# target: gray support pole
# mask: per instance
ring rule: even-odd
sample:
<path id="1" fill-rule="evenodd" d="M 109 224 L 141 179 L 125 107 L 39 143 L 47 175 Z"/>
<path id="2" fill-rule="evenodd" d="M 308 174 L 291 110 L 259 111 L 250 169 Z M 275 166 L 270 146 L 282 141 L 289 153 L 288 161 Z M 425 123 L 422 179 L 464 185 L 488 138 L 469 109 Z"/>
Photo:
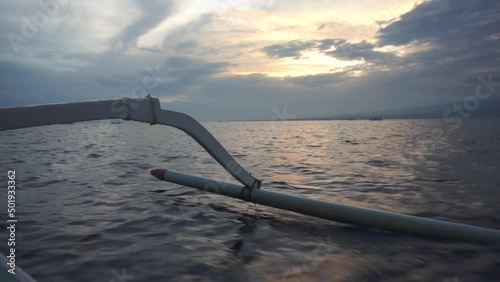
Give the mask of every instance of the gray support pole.
<path id="1" fill-rule="evenodd" d="M 312 199 L 256 188 L 251 189 L 240 185 L 211 179 L 170 170 L 154 170 L 150 172 L 157 178 L 170 182 L 202 190 L 277 208 L 330 220 L 380 229 L 436 238 L 492 244 L 500 244 L 500 230 L 491 229 L 456 223 L 382 211 L 378 210 L 356 207 L 330 202 Z"/>

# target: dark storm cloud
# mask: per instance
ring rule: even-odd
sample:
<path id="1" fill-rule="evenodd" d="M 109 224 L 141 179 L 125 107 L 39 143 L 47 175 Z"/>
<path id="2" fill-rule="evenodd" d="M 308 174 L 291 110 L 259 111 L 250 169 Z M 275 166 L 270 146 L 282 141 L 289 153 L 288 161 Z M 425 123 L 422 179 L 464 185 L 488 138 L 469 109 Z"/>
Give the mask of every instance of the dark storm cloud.
<path id="1" fill-rule="evenodd" d="M 421 76 L 427 76 L 431 74 L 442 78 L 443 82 L 448 78 L 459 81 L 467 81 L 481 73 L 487 72 L 492 73 L 498 72 L 500 63 L 500 2 L 496 1 L 480 0 L 467 1 L 457 5 L 457 1 L 447 0 L 426 2 L 417 6 L 411 11 L 401 16 L 400 20 L 394 22 L 379 31 L 378 36 L 380 46 L 388 45 L 427 44 L 429 48 L 404 56 L 398 63 L 405 66 L 413 66 L 422 68 Z"/>
<path id="2" fill-rule="evenodd" d="M 324 39 L 322 40 L 317 40 L 316 43 L 317 43 L 316 47 L 320 50 L 322 51 L 330 49 L 330 48 L 338 46 L 345 43 L 347 41 L 344 39 Z"/>
<path id="3" fill-rule="evenodd" d="M 381 64 L 387 64 L 396 59 L 394 55 L 390 53 L 386 52 L 382 52 L 374 50 L 376 46 L 373 44 L 363 41 L 362 42 L 354 43 L 346 42 L 339 45 L 335 48 L 335 50 L 324 52 L 326 55 L 342 60 L 354 60 L 363 59 L 367 62 L 373 62 Z"/>
<path id="4" fill-rule="evenodd" d="M 439 0 L 422 3 L 409 12 L 401 16 L 400 20 L 396 21 L 379 31 L 378 37 L 380 45 L 403 45 L 413 42 L 431 42 L 441 46 L 453 48 L 458 46 L 454 44 L 468 42 L 469 43 L 476 40 L 487 40 L 489 36 L 500 32 L 500 1 L 481 0 L 461 1 L 460 3 L 452 0 Z"/>
<path id="5" fill-rule="evenodd" d="M 297 59 L 301 57 L 302 52 L 312 49 L 316 46 L 316 41 L 303 41 L 296 40 L 283 44 L 277 44 L 266 46 L 261 50 L 272 58 L 284 58 L 291 57 Z"/>
<path id="6" fill-rule="evenodd" d="M 291 57 L 295 59 L 300 59 L 303 52 L 312 51 L 319 51 L 329 56 L 334 57 L 340 60 L 356 60 L 363 59 L 366 61 L 383 63 L 387 63 L 395 58 L 393 54 L 372 50 L 377 47 L 374 44 L 363 41 L 355 43 L 348 42 L 344 39 L 324 39 L 322 40 L 300 41 L 297 40 L 282 44 L 276 44 L 267 46 L 261 49 L 265 53 L 270 57 L 275 59 Z"/>
<path id="7" fill-rule="evenodd" d="M 337 47 L 341 45 L 346 43 L 346 39 L 324 39 L 322 40 L 312 40 L 306 41 L 296 40 L 290 41 L 286 43 L 280 44 L 275 44 L 266 46 L 261 49 L 268 57 L 277 59 L 282 58 L 290 58 L 300 59 L 303 52 L 314 50 L 318 50 L 322 51 L 327 50 L 333 47 Z"/>

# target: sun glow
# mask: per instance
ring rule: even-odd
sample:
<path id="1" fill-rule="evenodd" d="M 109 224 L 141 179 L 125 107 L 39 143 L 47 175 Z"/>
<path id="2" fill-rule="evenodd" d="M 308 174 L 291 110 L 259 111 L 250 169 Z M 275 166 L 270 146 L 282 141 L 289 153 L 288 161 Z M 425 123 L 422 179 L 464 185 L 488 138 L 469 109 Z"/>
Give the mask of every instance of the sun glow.
<path id="1" fill-rule="evenodd" d="M 198 20 L 207 13 L 211 14 L 210 20 L 199 30 L 193 31 L 187 30 L 181 34 L 174 33 L 181 38 L 172 38 L 173 41 L 188 40 L 196 38 L 200 48 L 191 53 L 211 62 L 223 61 L 232 63 L 227 72 L 219 75 L 241 75 L 257 73 L 275 77 L 310 75 L 335 72 L 351 66 L 363 64 L 364 60 L 340 60 L 314 49 L 300 51 L 300 58 L 269 58 L 261 48 L 275 44 L 283 44 L 295 40 L 317 40 L 341 38 L 351 43 L 362 42 L 376 42 L 376 34 L 382 24 L 398 17 L 411 9 L 415 5 L 415 1 L 399 1 L 388 4 L 384 1 L 373 1 L 369 9 L 359 10 L 359 4 L 340 3 L 301 3 L 299 8 L 297 3 L 273 9 L 282 4 L 275 2 L 271 5 L 260 5 L 248 3 L 243 6 L 233 7 L 224 2 L 215 2 L 211 4 L 201 0 L 191 2 L 178 7 L 178 11 L 164 20 L 161 24 L 139 37 L 137 46 L 145 48 L 158 48 L 166 54 L 171 53 L 174 46 L 165 41 L 173 32 Z M 409 50 L 392 50 L 399 55 Z M 393 52 L 388 49 L 381 52 Z"/>

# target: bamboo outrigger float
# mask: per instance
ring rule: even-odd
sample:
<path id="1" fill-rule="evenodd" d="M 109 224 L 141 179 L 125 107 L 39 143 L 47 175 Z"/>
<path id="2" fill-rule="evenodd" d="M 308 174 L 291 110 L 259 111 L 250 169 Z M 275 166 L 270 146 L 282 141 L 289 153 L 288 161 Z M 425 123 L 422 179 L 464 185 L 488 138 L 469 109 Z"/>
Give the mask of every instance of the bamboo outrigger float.
<path id="1" fill-rule="evenodd" d="M 95 101 L 41 105 L 0 109 L 0 131 L 46 125 L 87 121 L 109 119 L 121 119 L 170 126 L 180 129 L 197 141 L 216 161 L 238 181 L 241 185 L 210 179 L 170 170 L 155 169 L 151 173 L 157 178 L 174 183 L 251 202 L 335 221 L 351 224 L 355 224 L 380 229 L 436 238 L 490 244 L 500 244 L 500 230 L 479 227 L 376 210 L 356 207 L 302 197 L 261 189 L 262 181 L 254 177 L 241 166 L 227 151 L 210 132 L 197 121 L 191 117 L 182 113 L 161 109 L 159 99 L 148 96 L 144 98 L 129 98 Z M 35 281 L 18 276 L 16 281 Z"/>

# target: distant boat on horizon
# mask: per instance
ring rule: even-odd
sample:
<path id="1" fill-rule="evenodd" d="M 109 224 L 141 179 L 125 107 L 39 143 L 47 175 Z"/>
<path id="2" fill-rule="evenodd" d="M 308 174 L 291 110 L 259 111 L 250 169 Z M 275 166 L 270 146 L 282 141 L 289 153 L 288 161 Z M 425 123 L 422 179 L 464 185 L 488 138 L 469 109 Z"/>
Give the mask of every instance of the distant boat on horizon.
<path id="1" fill-rule="evenodd" d="M 373 117 L 368 119 L 371 121 L 379 121 L 384 119 L 381 117 Z"/>

